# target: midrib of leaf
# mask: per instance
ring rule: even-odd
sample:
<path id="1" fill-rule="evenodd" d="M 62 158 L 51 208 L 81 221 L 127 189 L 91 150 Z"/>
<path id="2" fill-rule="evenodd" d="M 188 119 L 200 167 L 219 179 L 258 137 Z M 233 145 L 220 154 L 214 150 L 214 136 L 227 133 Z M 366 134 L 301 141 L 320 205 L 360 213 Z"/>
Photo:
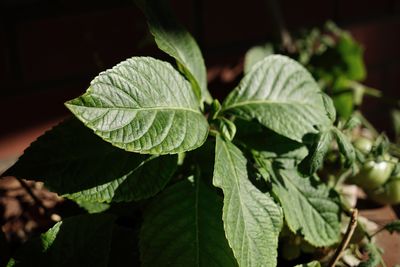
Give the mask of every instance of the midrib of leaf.
<path id="1" fill-rule="evenodd" d="M 287 102 L 289 101 L 283 102 L 284 101 L 265 100 L 252 100 L 248 101 L 244 101 L 238 102 L 235 104 L 227 106 L 228 107 L 223 108 L 224 111 L 232 109 L 238 107 L 255 104 L 262 104 L 281 105 L 287 105 L 291 106 L 295 105 L 299 105 L 303 106 L 306 105 L 310 107 L 319 109 L 320 107 L 312 105 L 311 103 L 295 101 Z"/>
<path id="2" fill-rule="evenodd" d="M 168 106 L 162 107 L 164 106 L 158 107 L 147 107 L 137 108 L 117 107 L 114 106 L 110 107 L 105 106 L 103 107 L 90 107 L 72 104 L 68 104 L 66 105 L 71 105 L 78 106 L 82 107 L 86 109 L 94 109 L 101 110 L 105 109 L 110 110 L 110 109 L 114 110 L 131 111 L 150 111 L 155 110 L 166 111 L 173 110 L 186 111 L 196 113 L 202 115 L 202 113 L 198 110 L 181 107 L 174 107 Z"/>

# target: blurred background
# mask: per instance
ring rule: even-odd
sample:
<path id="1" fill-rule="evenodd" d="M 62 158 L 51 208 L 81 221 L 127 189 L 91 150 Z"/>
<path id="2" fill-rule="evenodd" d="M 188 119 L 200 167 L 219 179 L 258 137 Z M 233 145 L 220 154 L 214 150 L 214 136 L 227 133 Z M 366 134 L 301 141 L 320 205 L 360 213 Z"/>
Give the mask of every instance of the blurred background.
<path id="1" fill-rule="evenodd" d="M 62 102 L 79 95 L 85 91 L 91 79 L 100 72 L 131 56 L 140 55 L 150 55 L 158 57 L 164 57 L 151 43 L 143 16 L 131 0 L 120 0 L 108 1 L 102 0 L 70 1 L 58 0 L 0 0 L 0 13 L 0 157 L 2 161 L 18 156 L 26 146 L 46 129 L 69 114 Z M 280 0 L 279 3 L 283 19 L 289 31 L 294 32 L 300 29 L 323 25 L 325 21 L 331 20 L 352 33 L 356 40 L 363 44 L 367 72 L 367 79 L 364 84 L 383 91 L 387 95 L 399 98 L 398 86 L 400 77 L 400 0 L 351 1 L 341 0 L 314 0 L 298 1 Z M 187 0 L 173 0 L 172 5 L 177 17 L 194 34 L 202 49 L 208 69 L 208 77 L 212 94 L 220 97 L 236 85 L 242 74 L 243 55 L 251 46 L 274 39 L 274 25 L 265 2 L 261 0 L 233 1 Z M 370 101 L 367 106 L 366 115 L 384 131 L 390 114 L 384 105 Z"/>

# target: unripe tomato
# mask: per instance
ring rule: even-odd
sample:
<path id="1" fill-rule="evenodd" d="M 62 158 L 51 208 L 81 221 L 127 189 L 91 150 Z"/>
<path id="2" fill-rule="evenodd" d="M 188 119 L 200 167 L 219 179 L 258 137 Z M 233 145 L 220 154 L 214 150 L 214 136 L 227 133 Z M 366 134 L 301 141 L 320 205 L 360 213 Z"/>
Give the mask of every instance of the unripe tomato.
<path id="1" fill-rule="evenodd" d="M 379 187 L 385 183 L 389 178 L 395 166 L 395 163 L 385 160 L 379 162 L 371 160 L 364 163 L 360 170 L 358 174 L 351 178 L 350 177 L 350 182 L 354 183 L 366 190 L 373 190 Z"/>
<path id="2" fill-rule="evenodd" d="M 367 154 L 371 152 L 373 146 L 373 142 L 371 140 L 364 137 L 358 137 L 353 143 L 354 147 L 361 151 L 363 154 Z"/>
<path id="3" fill-rule="evenodd" d="M 373 200 L 379 203 L 384 204 L 388 204 L 392 205 L 400 203 L 400 177 L 397 177 L 393 179 L 392 178 L 380 188 L 377 189 L 372 191 L 373 192 L 368 192 L 368 196 Z"/>

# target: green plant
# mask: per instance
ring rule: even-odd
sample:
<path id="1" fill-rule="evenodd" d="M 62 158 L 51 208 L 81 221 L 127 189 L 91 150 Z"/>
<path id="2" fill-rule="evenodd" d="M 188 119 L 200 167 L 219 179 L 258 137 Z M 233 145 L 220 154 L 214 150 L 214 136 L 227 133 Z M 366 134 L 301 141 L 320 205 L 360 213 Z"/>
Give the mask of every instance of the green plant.
<path id="1" fill-rule="evenodd" d="M 319 173 L 323 181 L 334 186 L 340 192 L 346 183 L 355 184 L 362 188 L 370 199 L 381 204 L 400 204 L 400 187 L 398 158 L 400 155 L 398 145 L 400 119 L 397 100 L 387 98 L 378 90 L 366 86 L 359 83 L 367 76 L 362 56 L 363 48 L 352 37 L 350 33 L 339 28 L 329 21 L 322 30 L 317 28 L 304 31 L 293 39 L 284 27 L 280 29 L 282 37 L 281 43 L 267 43 L 251 48 L 246 54 L 244 62 L 244 69 L 245 73 L 251 72 L 253 67 L 262 59 L 275 53 L 283 53 L 297 60 L 307 68 L 322 88 L 333 100 L 337 117 L 335 123 L 337 127 L 331 132 L 320 132 L 315 147 L 307 157 L 312 161 L 302 161 L 303 167 L 316 171 L 313 167 L 313 161 L 320 169 Z M 374 243 L 370 231 L 358 223 L 353 239 L 349 241 L 350 245 L 348 249 L 342 248 L 349 257 L 341 263 L 347 266 L 377 266 L 382 262 L 381 251 Z M 395 143 L 391 143 L 385 134 L 380 134 L 362 114 L 361 107 L 364 96 L 376 97 L 395 108 L 392 114 L 396 138 Z M 294 236 L 285 243 L 286 247 L 293 246 L 282 256 L 291 257 L 298 257 L 300 253 L 300 246 L 294 246 Z M 360 250 L 370 256 L 367 261 L 360 263 Z M 348 146 L 347 142 L 339 141 L 346 138 L 352 140 L 353 146 Z M 344 158 L 338 155 L 337 149 L 343 151 Z M 332 142 L 332 134 L 336 134 L 337 142 Z"/>
<path id="2" fill-rule="evenodd" d="M 75 202 L 92 213 L 66 218 L 39 237 L 28 242 L 13 255 L 7 266 L 120 266 L 131 265 L 154 266 L 277 266 L 279 238 L 288 237 L 288 244 L 281 240 L 281 248 L 300 243 L 302 251 L 311 255 L 323 247 L 332 247 L 341 241 L 341 217 L 348 213 L 336 191 L 320 179 L 316 173 L 321 167 L 332 140 L 336 140 L 345 166 L 352 166 L 356 156 L 352 144 L 339 126 L 335 126 L 336 111 L 331 99 L 323 93 L 309 72 L 297 62 L 284 56 L 277 55 L 266 57 L 251 68 L 240 83 L 221 104 L 207 91 L 205 67 L 200 50 L 191 35 L 176 22 L 166 6 L 155 0 L 139 3 L 147 17 L 150 30 L 159 48 L 175 59 L 175 65 L 149 57 L 136 57 L 129 59 L 102 73 L 94 79 L 85 94 L 65 104 L 78 119 L 70 119 L 60 124 L 35 141 L 5 174 L 43 182 L 47 188 Z M 127 213 L 136 219 L 128 224 L 122 222 Z M 306 266 L 320 266 L 314 260 Z M 296 253 L 287 260 L 298 258 Z"/>

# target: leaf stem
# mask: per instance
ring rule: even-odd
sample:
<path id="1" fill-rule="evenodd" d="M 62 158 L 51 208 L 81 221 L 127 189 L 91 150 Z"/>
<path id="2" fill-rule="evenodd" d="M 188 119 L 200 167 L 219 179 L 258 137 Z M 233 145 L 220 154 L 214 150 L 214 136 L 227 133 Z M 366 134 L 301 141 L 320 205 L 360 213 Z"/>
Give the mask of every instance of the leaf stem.
<path id="1" fill-rule="evenodd" d="M 332 258 L 328 265 L 328 267 L 334 267 L 340 259 L 350 240 L 352 236 L 357 225 L 358 214 L 358 210 L 354 208 L 351 212 L 351 215 L 349 224 L 341 242 L 335 252 L 335 253 Z"/>

